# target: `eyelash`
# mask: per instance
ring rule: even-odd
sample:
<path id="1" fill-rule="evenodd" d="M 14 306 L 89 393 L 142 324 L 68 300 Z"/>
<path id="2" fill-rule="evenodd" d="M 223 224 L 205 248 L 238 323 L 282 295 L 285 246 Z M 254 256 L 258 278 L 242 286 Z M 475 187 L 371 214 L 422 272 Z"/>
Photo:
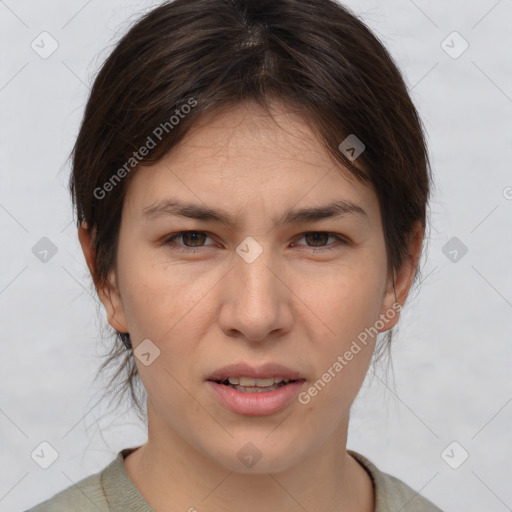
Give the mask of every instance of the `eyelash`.
<path id="1" fill-rule="evenodd" d="M 193 248 L 174 245 L 174 240 L 188 233 L 197 233 L 209 236 L 207 232 L 195 230 L 187 230 L 173 233 L 163 240 L 162 245 L 171 247 L 171 249 L 179 252 L 192 253 L 202 252 L 206 247 L 201 247 Z M 308 234 L 327 234 L 337 239 L 337 242 L 334 247 L 311 247 L 313 253 L 330 251 L 335 250 L 341 245 L 348 245 L 349 241 L 343 236 L 328 232 L 320 231 L 310 231 L 302 234 L 301 238 Z"/>

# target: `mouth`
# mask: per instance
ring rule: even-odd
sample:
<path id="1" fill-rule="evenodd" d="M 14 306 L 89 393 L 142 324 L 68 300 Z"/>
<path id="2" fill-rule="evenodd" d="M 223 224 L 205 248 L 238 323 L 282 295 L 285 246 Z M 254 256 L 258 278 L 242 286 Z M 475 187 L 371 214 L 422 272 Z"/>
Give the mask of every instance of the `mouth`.
<path id="1" fill-rule="evenodd" d="M 215 371 L 207 377 L 206 381 L 210 390 L 222 406 L 239 415 L 254 416 L 272 415 L 291 405 L 294 399 L 304 384 L 306 379 L 301 373 L 276 363 L 268 363 L 258 367 L 251 366 L 246 363 L 239 363 L 226 366 Z"/>
<path id="2" fill-rule="evenodd" d="M 241 392 L 248 393 L 257 393 L 273 391 L 290 384 L 300 381 L 304 381 L 304 379 L 290 379 L 282 377 L 254 378 L 248 377 L 229 377 L 223 380 L 214 380 L 213 382 L 224 385 Z"/>

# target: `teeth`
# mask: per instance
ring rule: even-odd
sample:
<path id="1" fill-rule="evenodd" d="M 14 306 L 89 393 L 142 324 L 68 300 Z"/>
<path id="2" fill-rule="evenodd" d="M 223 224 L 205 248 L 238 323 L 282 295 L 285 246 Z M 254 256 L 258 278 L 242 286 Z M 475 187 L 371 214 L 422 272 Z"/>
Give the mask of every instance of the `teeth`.
<path id="1" fill-rule="evenodd" d="M 238 385 L 246 387 L 268 387 L 281 382 L 285 382 L 286 383 L 290 381 L 290 379 L 281 378 L 277 377 L 273 377 L 262 379 L 258 379 L 246 377 L 230 377 L 227 379 L 231 385 Z"/>

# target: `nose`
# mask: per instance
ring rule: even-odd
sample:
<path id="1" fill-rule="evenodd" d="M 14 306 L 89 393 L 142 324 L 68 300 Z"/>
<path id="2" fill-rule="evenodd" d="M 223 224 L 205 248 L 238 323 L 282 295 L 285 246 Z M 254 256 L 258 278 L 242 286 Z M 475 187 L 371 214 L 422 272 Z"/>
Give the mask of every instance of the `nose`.
<path id="1" fill-rule="evenodd" d="M 273 255 L 270 249 L 266 248 L 253 260 L 235 254 L 232 270 L 225 277 L 221 309 L 219 313 L 219 325 L 227 337 L 233 337 L 251 342 L 275 341 L 276 338 L 282 336 L 291 329 L 293 319 L 291 302 L 293 298 L 293 294 L 286 282 L 286 270 Z"/>

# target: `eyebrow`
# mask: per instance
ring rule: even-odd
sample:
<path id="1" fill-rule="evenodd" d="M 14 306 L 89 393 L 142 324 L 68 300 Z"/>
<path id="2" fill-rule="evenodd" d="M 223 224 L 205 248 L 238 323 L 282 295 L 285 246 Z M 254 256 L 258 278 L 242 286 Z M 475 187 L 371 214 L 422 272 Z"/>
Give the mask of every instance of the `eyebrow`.
<path id="1" fill-rule="evenodd" d="M 236 230 L 239 222 L 225 210 L 188 202 L 184 202 L 176 199 L 170 198 L 156 202 L 143 209 L 142 219 L 148 220 L 163 216 L 178 216 L 212 222 L 217 222 L 226 226 L 232 230 Z M 289 209 L 279 218 L 273 218 L 273 224 L 282 225 L 297 223 L 314 222 L 325 219 L 338 218 L 349 215 L 357 216 L 368 219 L 368 215 L 364 209 L 358 205 L 348 200 L 338 200 L 322 206 L 316 207 L 310 207 L 299 209 Z"/>

